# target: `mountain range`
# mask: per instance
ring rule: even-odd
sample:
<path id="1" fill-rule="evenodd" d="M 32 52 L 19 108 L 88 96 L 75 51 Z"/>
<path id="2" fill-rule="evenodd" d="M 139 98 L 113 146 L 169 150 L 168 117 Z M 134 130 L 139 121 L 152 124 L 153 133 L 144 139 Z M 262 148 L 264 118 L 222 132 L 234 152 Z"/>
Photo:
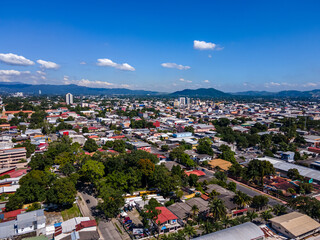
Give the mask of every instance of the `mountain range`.
<path id="1" fill-rule="evenodd" d="M 39 90 L 41 90 L 41 94 L 48 95 L 62 95 L 70 92 L 75 95 L 120 95 L 143 96 L 150 95 L 157 96 L 177 97 L 181 96 L 190 97 L 223 98 L 237 97 L 260 97 L 283 98 L 320 98 L 320 89 L 317 89 L 309 91 L 303 91 L 291 90 L 275 92 L 259 91 L 248 91 L 232 93 L 228 93 L 212 88 L 186 89 L 170 93 L 162 93 L 154 91 L 137 90 L 133 90 L 122 88 L 93 88 L 71 84 L 69 85 L 57 85 L 41 84 L 35 85 L 16 82 L 0 82 L 0 94 L 8 94 L 18 92 L 22 92 L 25 94 L 39 94 Z"/>

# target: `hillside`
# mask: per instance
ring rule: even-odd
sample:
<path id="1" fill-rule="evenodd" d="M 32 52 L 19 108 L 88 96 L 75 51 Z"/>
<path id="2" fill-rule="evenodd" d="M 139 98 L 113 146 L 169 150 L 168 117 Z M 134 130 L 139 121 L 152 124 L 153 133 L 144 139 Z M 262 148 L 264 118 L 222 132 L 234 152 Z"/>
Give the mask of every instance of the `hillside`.
<path id="1" fill-rule="evenodd" d="M 223 92 L 213 88 L 200 88 L 198 89 L 186 89 L 181 91 L 177 91 L 173 93 L 169 94 L 172 96 L 179 96 L 196 97 L 226 97 L 231 95 Z"/>

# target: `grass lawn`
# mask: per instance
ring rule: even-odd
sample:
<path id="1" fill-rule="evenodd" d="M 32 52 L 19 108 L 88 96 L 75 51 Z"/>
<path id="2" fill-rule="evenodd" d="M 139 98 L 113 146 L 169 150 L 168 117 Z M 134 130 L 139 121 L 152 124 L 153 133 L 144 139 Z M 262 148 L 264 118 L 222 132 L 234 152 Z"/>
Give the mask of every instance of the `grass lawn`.
<path id="1" fill-rule="evenodd" d="M 64 221 L 65 221 L 72 218 L 82 216 L 78 207 L 77 204 L 73 204 L 73 206 L 72 207 L 61 212 L 62 217 Z"/>

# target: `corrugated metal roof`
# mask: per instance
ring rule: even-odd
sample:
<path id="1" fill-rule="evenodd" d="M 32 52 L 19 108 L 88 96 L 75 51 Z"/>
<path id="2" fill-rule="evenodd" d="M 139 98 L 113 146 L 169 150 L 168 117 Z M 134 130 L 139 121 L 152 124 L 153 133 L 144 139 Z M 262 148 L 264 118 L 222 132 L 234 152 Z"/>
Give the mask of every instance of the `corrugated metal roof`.
<path id="1" fill-rule="evenodd" d="M 258 239 L 259 237 L 263 237 L 264 235 L 263 231 L 257 226 L 251 222 L 247 222 L 247 223 L 242 224 L 229 228 L 209 234 L 196 238 L 194 239 L 203 240 L 243 240 Z"/>
<path id="2" fill-rule="evenodd" d="M 320 171 L 294 164 L 290 163 L 277 159 L 269 157 L 265 157 L 261 158 L 258 158 L 258 160 L 263 161 L 265 160 L 271 162 L 269 163 L 273 164 L 274 168 L 277 169 L 284 171 L 288 171 L 290 169 L 294 168 L 298 170 L 300 174 L 301 175 L 305 177 L 311 178 L 317 181 L 320 181 Z"/>

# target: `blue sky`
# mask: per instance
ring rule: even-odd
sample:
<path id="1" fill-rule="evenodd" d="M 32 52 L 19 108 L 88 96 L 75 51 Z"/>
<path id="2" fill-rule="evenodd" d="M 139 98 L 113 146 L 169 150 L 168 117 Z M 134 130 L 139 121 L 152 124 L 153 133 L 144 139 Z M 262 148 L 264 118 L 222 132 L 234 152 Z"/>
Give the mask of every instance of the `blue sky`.
<path id="1" fill-rule="evenodd" d="M 29 83 L 66 84 L 75 84 L 94 87 L 121 87 L 169 92 L 189 88 L 212 87 L 225 91 L 267 90 L 272 91 L 287 89 L 306 90 L 320 88 L 320 1 L 239 1 L 185 1 L 63 1 L 25 1 L 3 0 L 0 6 L 0 81 L 17 81 Z"/>

